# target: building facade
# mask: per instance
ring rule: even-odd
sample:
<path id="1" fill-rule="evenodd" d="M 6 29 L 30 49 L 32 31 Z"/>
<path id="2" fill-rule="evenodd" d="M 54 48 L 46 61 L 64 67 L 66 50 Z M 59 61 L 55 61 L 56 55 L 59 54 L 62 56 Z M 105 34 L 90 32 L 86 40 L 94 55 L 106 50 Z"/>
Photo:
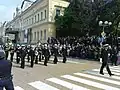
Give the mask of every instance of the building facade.
<path id="1" fill-rule="evenodd" d="M 17 32 L 17 39 L 18 39 L 17 41 L 21 43 L 36 43 L 40 41 L 40 42 L 45 43 L 47 42 L 48 37 L 54 37 L 56 36 L 56 32 L 54 23 L 55 21 L 54 19 L 56 15 L 63 15 L 64 10 L 69 4 L 68 2 L 61 0 L 38 0 L 36 1 L 29 6 L 26 10 L 22 11 L 21 9 L 21 12 L 17 15 L 15 16 L 13 20 L 8 23 L 6 27 L 10 29 L 7 30 L 10 32 Z"/>

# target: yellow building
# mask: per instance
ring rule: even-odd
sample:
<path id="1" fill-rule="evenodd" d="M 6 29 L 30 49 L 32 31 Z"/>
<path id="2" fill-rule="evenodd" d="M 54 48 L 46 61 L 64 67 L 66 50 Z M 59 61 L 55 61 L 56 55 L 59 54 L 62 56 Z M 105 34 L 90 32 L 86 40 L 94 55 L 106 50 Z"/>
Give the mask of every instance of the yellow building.
<path id="1" fill-rule="evenodd" d="M 17 13 L 13 20 L 9 22 L 7 28 L 9 28 L 8 31 L 12 33 L 13 35 L 12 30 L 13 32 L 17 30 L 18 33 L 15 35 L 18 35 L 17 38 L 18 39 L 20 43 L 37 43 L 38 41 L 42 41 L 40 42 L 45 43 L 47 41 L 48 37 L 54 37 L 56 36 L 56 32 L 54 22 L 55 22 L 54 17 L 55 19 L 56 14 L 61 15 L 63 15 L 64 10 L 69 4 L 68 2 L 61 0 L 37 0 L 31 4 L 28 8 L 23 11 L 21 9 L 20 13 L 18 9 L 16 10 L 17 12 L 15 13 Z M 11 28 L 13 29 L 10 29 Z"/>

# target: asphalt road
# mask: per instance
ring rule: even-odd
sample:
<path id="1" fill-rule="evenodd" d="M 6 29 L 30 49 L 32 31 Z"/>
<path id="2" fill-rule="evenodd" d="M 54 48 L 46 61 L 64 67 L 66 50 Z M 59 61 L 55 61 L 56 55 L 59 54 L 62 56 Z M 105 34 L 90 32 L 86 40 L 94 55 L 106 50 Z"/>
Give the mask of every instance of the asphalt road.
<path id="1" fill-rule="evenodd" d="M 15 88 L 15 90 L 120 90 L 120 78 L 119 71 L 120 73 L 120 68 L 119 66 L 115 67 L 111 67 L 112 72 L 118 75 L 112 76 L 114 77 L 109 77 L 107 73 L 103 76 L 99 74 L 99 70 L 101 63 L 97 61 L 84 60 L 76 59 L 69 58 L 67 62 L 68 63 L 62 63 L 62 58 L 59 58 L 59 60 L 58 64 L 53 64 L 53 58 L 50 58 L 50 61 L 48 62 L 48 66 L 44 66 L 43 63 L 43 61 L 38 64 L 35 64 L 33 68 L 30 67 L 30 62 L 29 64 L 26 59 L 25 68 L 26 69 L 21 69 L 20 66 L 20 64 L 16 64 L 15 60 L 14 59 L 13 66 L 13 71 L 12 69 L 13 76 L 13 80 Z M 114 71 L 115 70 L 117 71 Z"/>

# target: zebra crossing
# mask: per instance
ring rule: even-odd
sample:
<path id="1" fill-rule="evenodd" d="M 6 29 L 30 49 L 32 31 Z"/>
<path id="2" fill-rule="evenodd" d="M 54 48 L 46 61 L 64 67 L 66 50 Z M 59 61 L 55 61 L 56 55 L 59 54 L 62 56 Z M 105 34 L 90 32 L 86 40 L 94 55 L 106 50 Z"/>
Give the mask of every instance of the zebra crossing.
<path id="1" fill-rule="evenodd" d="M 80 72 L 78 72 L 70 74 L 62 75 L 58 77 L 54 77 L 48 78 L 43 81 L 38 81 L 40 80 L 32 82 L 31 82 L 27 84 L 30 88 L 31 87 L 35 88 L 35 90 L 120 90 L 120 66 L 114 66 L 110 67 L 110 68 L 113 74 L 115 74 L 114 76 L 110 76 L 108 75 L 106 70 L 104 70 L 104 75 L 99 74 L 99 69 L 93 69 Z M 14 90 L 26 90 L 28 89 L 23 89 L 23 88 L 18 86 L 14 88 L 16 89 Z M 62 89 L 59 87 L 63 87 Z"/>
<path id="2" fill-rule="evenodd" d="M 24 89 L 18 86 L 14 87 L 15 90 L 24 90 Z M 6 90 L 5 87 L 4 90 Z"/>

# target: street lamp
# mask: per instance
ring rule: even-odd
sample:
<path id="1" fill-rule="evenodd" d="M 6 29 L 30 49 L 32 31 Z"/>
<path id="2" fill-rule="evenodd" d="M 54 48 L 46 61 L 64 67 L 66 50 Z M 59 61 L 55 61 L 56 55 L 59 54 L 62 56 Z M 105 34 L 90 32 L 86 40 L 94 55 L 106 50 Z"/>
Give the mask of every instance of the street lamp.
<path id="1" fill-rule="evenodd" d="M 104 21 L 99 21 L 99 26 L 100 26 L 104 27 L 101 29 L 103 29 L 101 34 L 104 39 L 105 39 L 105 35 L 106 35 L 104 31 L 105 27 L 113 25 L 112 24 L 112 22 L 105 21 L 103 22 Z M 102 46 L 102 41 L 101 44 Z"/>
<path id="2" fill-rule="evenodd" d="M 100 21 L 99 22 L 99 26 L 102 26 L 103 28 L 103 33 L 105 28 L 105 27 L 113 25 L 112 24 L 112 22 L 104 21 L 106 22 Z"/>
<path id="3" fill-rule="evenodd" d="M 104 27 L 112 25 L 112 22 L 104 21 L 106 22 L 100 21 L 99 22 L 99 26 L 103 26 L 103 28 L 106 28 Z M 103 30 L 104 30 L 104 29 L 103 29 Z"/>

